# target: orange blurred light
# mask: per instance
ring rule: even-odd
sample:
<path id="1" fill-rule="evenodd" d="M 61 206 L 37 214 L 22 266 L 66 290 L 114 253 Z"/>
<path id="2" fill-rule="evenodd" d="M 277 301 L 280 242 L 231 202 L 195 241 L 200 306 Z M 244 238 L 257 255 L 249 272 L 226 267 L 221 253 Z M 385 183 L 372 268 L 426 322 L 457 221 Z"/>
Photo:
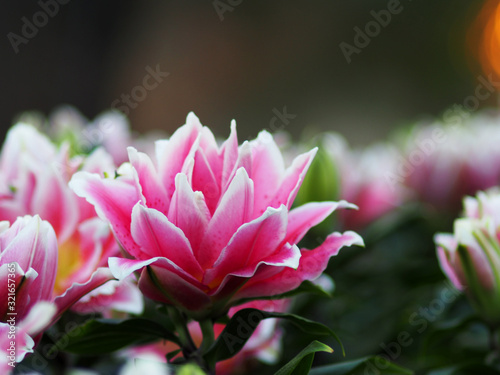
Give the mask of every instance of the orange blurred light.
<path id="1" fill-rule="evenodd" d="M 479 54 L 479 59 L 483 72 L 487 75 L 493 74 L 494 78 L 500 78 L 500 0 L 490 0 L 485 3 L 481 10 L 472 27 L 469 31 L 469 43 L 475 53 L 473 55 Z"/>

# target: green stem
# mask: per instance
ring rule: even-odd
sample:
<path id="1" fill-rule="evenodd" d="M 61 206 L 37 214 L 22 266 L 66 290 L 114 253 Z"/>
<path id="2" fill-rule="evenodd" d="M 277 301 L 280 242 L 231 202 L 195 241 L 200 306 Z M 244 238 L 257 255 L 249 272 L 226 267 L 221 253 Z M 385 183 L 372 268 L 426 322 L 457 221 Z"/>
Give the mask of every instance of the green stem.
<path id="1" fill-rule="evenodd" d="M 206 319 L 199 322 L 203 337 L 203 340 L 201 345 L 200 350 L 202 354 L 206 352 L 212 345 L 215 339 L 214 332 L 214 325 L 211 319 Z"/>
<path id="2" fill-rule="evenodd" d="M 212 362 L 206 360 L 203 356 L 209 349 L 212 345 L 215 339 L 214 330 L 214 322 L 210 319 L 205 319 L 199 322 L 199 324 L 202 332 L 203 340 L 201 345 L 197 352 L 196 359 L 197 362 L 200 366 L 207 374 L 211 375 L 215 375 L 215 363 L 210 363 Z"/>
<path id="3" fill-rule="evenodd" d="M 172 321 L 176 328 L 177 333 L 182 346 L 182 350 L 185 358 L 187 358 L 196 350 L 196 346 L 194 343 L 187 327 L 186 319 L 183 316 L 181 312 L 174 307 L 168 308 L 170 317 Z"/>

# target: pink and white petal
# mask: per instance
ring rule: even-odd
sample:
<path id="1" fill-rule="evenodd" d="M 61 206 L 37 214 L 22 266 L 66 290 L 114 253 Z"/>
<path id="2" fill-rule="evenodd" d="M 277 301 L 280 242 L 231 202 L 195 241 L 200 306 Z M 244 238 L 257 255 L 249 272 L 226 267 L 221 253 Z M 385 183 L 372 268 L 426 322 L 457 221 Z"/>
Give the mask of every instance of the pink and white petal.
<path id="1" fill-rule="evenodd" d="M 56 236 L 52 227 L 47 221 L 42 220 L 38 215 L 32 216 L 27 215 L 16 220 L 9 229 L 0 235 L 2 247 L 2 263 L 17 262 L 23 270 L 32 267 L 38 270 L 46 260 L 54 260 L 51 258 L 57 258 L 57 241 Z M 55 269 L 57 266 L 53 264 L 50 269 Z"/>
<path id="2" fill-rule="evenodd" d="M 106 174 L 113 175 L 116 168 L 113 158 L 104 148 L 98 147 L 89 154 L 83 161 L 82 165 L 81 170 L 91 173 L 95 173 L 103 175 Z"/>
<path id="3" fill-rule="evenodd" d="M 322 245 L 312 250 L 302 249 L 299 267 L 295 270 L 290 268 L 285 268 L 279 273 L 269 278 L 256 280 L 252 278 L 238 293 L 237 298 L 257 298 L 261 296 L 278 295 L 292 290 L 296 288 L 305 280 L 314 280 L 321 275 L 326 268 L 331 257 L 336 255 L 342 247 L 355 245 L 364 246 L 362 238 L 355 232 L 348 231 L 343 233 L 336 232 L 328 236 Z"/>
<path id="4" fill-rule="evenodd" d="M 148 206 L 166 214 L 168 211 L 170 200 L 164 187 L 160 181 L 158 174 L 150 157 L 146 154 L 138 151 L 132 147 L 127 148 L 131 165 L 133 166 L 135 172 L 134 175 L 138 190 L 142 192 L 143 202 Z"/>
<path id="5" fill-rule="evenodd" d="M 182 169 L 185 161 L 189 154 L 193 152 L 192 147 L 199 137 L 202 127 L 197 117 L 192 112 L 188 114 L 185 125 L 176 130 L 169 140 L 163 140 L 155 142 L 158 167 L 158 171 L 160 179 L 169 197 L 172 195 L 175 189 L 175 177 Z"/>
<path id="6" fill-rule="evenodd" d="M 297 193 L 304 179 L 308 169 L 317 151 L 317 147 L 310 151 L 296 157 L 293 161 L 291 166 L 285 171 L 284 176 L 279 188 L 270 202 L 269 206 L 276 207 L 282 204 L 284 204 L 290 209 Z"/>
<path id="7" fill-rule="evenodd" d="M 192 186 L 193 190 L 202 192 L 207 206 L 211 215 L 215 210 L 221 193 L 219 184 L 220 178 L 217 178 L 202 149 L 198 149 L 194 157 L 194 164 L 192 174 Z"/>
<path id="8" fill-rule="evenodd" d="M 18 216 L 22 216 L 26 212 L 27 208 L 24 208 L 24 204 L 20 204 L 20 200 L 17 196 L 14 197 L 2 195 L 0 198 L 0 217 L 4 220 L 8 222 L 14 222 Z M 0 178 L 2 178 L 1 173 Z"/>
<path id="9" fill-rule="evenodd" d="M 134 206 L 140 199 L 139 193 L 136 188 L 129 180 L 121 179 L 102 179 L 96 174 L 92 174 L 85 172 L 77 172 L 72 178 L 69 184 L 70 188 L 79 196 L 85 198 L 90 204 L 94 205 L 96 212 L 100 218 L 110 223 L 112 230 L 121 246 L 130 254 L 134 256 L 140 253 L 139 246 L 134 242 L 130 233 L 132 210 Z"/>
<path id="10" fill-rule="evenodd" d="M 161 258 L 157 257 L 144 260 L 129 259 L 117 257 L 112 257 L 108 259 L 109 268 L 115 278 L 119 280 L 123 280 L 128 277 L 135 272 L 141 270 L 145 267 L 155 262 Z"/>
<path id="11" fill-rule="evenodd" d="M 168 259 L 182 269 L 196 278 L 201 278 L 203 271 L 193 254 L 193 251 L 189 242 L 182 230 L 169 221 L 165 215 L 158 211 L 144 206 L 139 203 L 133 209 L 132 217 L 131 232 L 134 240 L 141 248 L 141 258 L 163 257 Z M 187 206 L 182 209 L 188 209 Z"/>
<path id="12" fill-rule="evenodd" d="M 31 336 L 35 337 L 46 329 L 55 322 L 57 311 L 56 305 L 52 302 L 44 301 L 40 301 L 33 306 L 19 324 L 17 328 L 20 330 L 25 332 Z"/>
<path id="13" fill-rule="evenodd" d="M 239 298 L 240 293 L 238 290 L 249 282 L 253 281 L 255 277 L 260 278 L 264 275 L 272 277 L 287 268 L 292 269 L 296 269 L 299 265 L 299 261 L 301 257 L 301 253 L 299 249 L 296 245 L 291 245 L 287 243 L 276 253 L 266 259 L 261 261 L 256 264 L 250 265 L 226 275 L 218 287 L 213 290 L 210 294 L 214 299 L 224 299 L 231 295 L 235 299 Z M 273 291 L 269 290 L 265 296 L 274 295 Z"/>
<path id="14" fill-rule="evenodd" d="M 41 289 L 40 284 L 36 285 L 35 281 L 41 277 L 34 269 L 30 268 L 19 281 L 19 283 L 16 282 L 16 303 L 16 312 L 20 318 L 26 314 L 32 304 L 42 300 L 50 300 L 52 293 L 52 288 L 44 290 Z"/>
<path id="15" fill-rule="evenodd" d="M 245 170 L 251 179 L 252 169 L 252 151 L 249 142 L 245 141 L 239 148 L 238 153 L 238 157 L 232 171 L 227 180 L 225 184 L 221 185 L 222 190 L 221 191 L 223 195 L 236 174 L 237 171 L 241 168 Z"/>
<path id="16" fill-rule="evenodd" d="M 45 166 L 34 163 L 28 161 L 29 157 L 28 155 L 21 155 L 21 165 L 19 168 L 21 173 L 11 186 L 12 186 L 16 189 L 14 200 L 15 199 L 18 209 L 20 210 L 18 216 L 22 216 L 29 212 L 30 212 L 35 190 L 38 178 L 37 174 L 41 170 L 45 169 Z M 14 217 L 11 221 L 15 221 Z"/>
<path id="17" fill-rule="evenodd" d="M 30 216 L 24 216 L 17 219 L 7 231 L 1 234 L 2 253 L 1 254 L 2 263 L 6 263 L 17 262 L 22 270 L 26 270 L 30 268 L 36 255 L 37 264 L 40 264 L 43 259 L 44 252 L 34 253 L 36 247 L 39 223 L 39 217 L 35 218 Z"/>
<path id="18" fill-rule="evenodd" d="M 214 263 L 218 258 L 220 254 L 238 228 L 245 223 L 250 221 L 253 213 L 253 183 L 244 169 L 240 168 L 237 172 L 228 189 L 222 197 L 221 201 L 207 227 L 203 241 L 199 249 L 195 249 L 195 255 L 203 269 L 211 268 Z"/>
<path id="19" fill-rule="evenodd" d="M 266 131 L 261 131 L 256 139 L 250 143 L 252 150 L 252 171 L 250 177 L 254 183 L 254 194 L 255 198 L 254 217 L 260 216 L 266 209 L 269 205 L 271 199 L 281 183 L 285 170 L 284 163 L 282 155 L 271 134 Z"/>
<path id="20" fill-rule="evenodd" d="M 115 279 L 109 268 L 105 268 L 103 267 L 96 270 L 88 281 L 82 284 L 78 283 L 74 283 L 64 294 L 55 298 L 54 302 L 57 308 L 57 318 L 85 295 L 109 281 Z"/>
<path id="21" fill-rule="evenodd" d="M 77 198 L 67 186 L 67 182 L 59 172 L 48 168 L 37 175 L 37 181 L 30 207 L 30 212 L 39 214 L 45 220 L 49 221 L 54 228 L 59 240 L 63 242 L 67 240 L 74 231 L 80 217 Z M 53 202 L 57 202 L 56 207 Z"/>
<path id="22" fill-rule="evenodd" d="M 215 282 L 220 283 L 225 276 L 248 266 L 255 265 L 259 262 L 266 259 L 279 250 L 284 239 L 287 229 L 287 208 L 283 205 L 278 209 L 268 208 L 262 216 L 254 220 L 239 227 L 227 245 L 223 250 L 211 269 L 206 270 L 204 281 L 208 286 Z"/>
<path id="23" fill-rule="evenodd" d="M 288 229 L 285 241 L 292 243 L 297 243 L 302 239 L 309 229 L 317 225 L 327 218 L 331 213 L 340 208 L 346 208 L 355 209 L 358 207 L 345 201 L 340 201 L 338 202 L 312 202 L 305 204 L 290 211 L 288 217 Z"/>
<path id="24" fill-rule="evenodd" d="M 80 170 L 91 173 L 96 173 L 102 176 L 108 175 L 112 177 L 115 173 L 116 168 L 110 155 L 103 149 L 99 147 L 84 159 Z M 83 198 L 79 197 L 75 197 L 78 203 L 80 215 L 79 222 L 83 221 L 96 216 L 94 207 Z"/>
<path id="25" fill-rule="evenodd" d="M 204 126 L 201 131 L 201 135 L 200 142 L 199 146 L 203 153 L 204 157 L 207 161 L 215 177 L 216 181 L 221 181 L 222 172 L 223 164 L 223 156 L 219 150 L 216 140 L 213 134 L 209 128 Z"/>
<path id="26" fill-rule="evenodd" d="M 36 270 L 39 276 L 33 282 L 32 287 L 37 295 L 32 297 L 36 300 L 50 298 L 55 281 L 57 266 L 58 248 L 56 236 L 53 229 L 49 223 L 41 220 L 39 216 L 37 215 L 33 217 L 27 216 L 18 218 L 14 223 L 10 229 L 2 234 L 2 241 L 10 240 L 7 246 L 2 252 L 2 262 L 5 263 L 17 262 L 22 270 L 28 270 L 32 268 Z"/>
<path id="27" fill-rule="evenodd" d="M 444 234 L 439 234 L 435 236 L 435 241 L 437 245 L 437 254 L 439 262 L 441 268 L 445 274 L 455 287 L 459 290 L 464 290 L 465 287 L 460 280 L 458 276 L 454 267 L 454 261 L 450 258 L 454 258 L 456 255 L 456 247 L 449 247 L 442 244 L 444 243 L 448 243 L 448 245 L 453 238 L 450 234 L 448 239 L 446 238 L 448 236 Z"/>
<path id="28" fill-rule="evenodd" d="M 5 263 L 0 266 L 0 281 L 5 287 L 0 293 L 0 321 L 4 321 L 6 318 L 9 311 L 8 296 L 8 291 L 7 286 L 10 285 L 15 284 L 15 312 L 20 320 L 26 313 L 30 303 L 36 302 L 39 298 L 40 291 L 39 288 L 35 290 L 32 286 L 34 281 L 38 278 L 38 273 L 33 269 L 31 268 L 25 273 L 16 262 L 15 265 L 16 269 L 14 278 L 8 276 L 12 274 L 9 269 L 9 263 Z"/>
<path id="29" fill-rule="evenodd" d="M 98 217 L 94 217 L 81 223 L 78 228 L 78 242 L 80 246 L 81 267 L 72 274 L 73 282 L 85 282 L 98 267 L 107 267 L 108 256 L 115 256 L 119 255 L 119 247 L 111 233 L 109 225 Z"/>
<path id="30" fill-rule="evenodd" d="M 9 229 L 10 226 L 10 222 L 6 220 L 2 220 L 1 222 L 0 220 L 0 236 Z M 0 243 L 0 249 L 2 249 L 5 247 Z"/>
<path id="31" fill-rule="evenodd" d="M 203 194 L 198 191 L 194 192 L 188 182 L 186 175 L 179 173 L 176 177 L 176 190 L 172 198 L 168 214 L 168 220 L 176 227 L 182 230 L 185 236 L 189 241 L 192 249 L 197 249 L 202 241 L 207 225 L 211 217 L 210 213 L 204 199 Z"/>
<path id="32" fill-rule="evenodd" d="M 198 149 L 199 149 L 199 144 L 200 138 L 201 137 L 197 138 L 191 149 L 184 162 L 181 169 L 178 174 L 183 174 L 187 176 L 189 183 L 190 181 L 191 184 L 194 167 L 195 161 L 195 155 Z M 174 178 L 174 186 L 175 184 L 175 176 Z"/>
<path id="33" fill-rule="evenodd" d="M 56 152 L 56 148 L 46 136 L 42 134 L 33 126 L 21 123 L 17 123 L 8 132 L 2 150 L 0 160 L 0 168 L 5 174 L 8 181 L 13 179 L 19 174 L 19 162 L 22 154 L 29 152 L 35 157 L 38 162 L 47 163 L 54 159 Z"/>
<path id="34" fill-rule="evenodd" d="M 126 147 L 130 145 L 133 141 L 129 121 L 125 115 L 117 111 L 107 111 L 100 115 L 89 125 L 90 129 L 94 129 L 99 132 L 102 140 L 101 144 L 112 157 L 114 161 L 117 165 L 127 161 L 127 156 Z"/>
<path id="35" fill-rule="evenodd" d="M 231 123 L 231 128 L 230 135 L 226 141 L 222 144 L 221 149 L 221 155 L 223 159 L 221 175 L 221 187 L 227 186 L 228 181 L 232 173 L 239 156 L 238 149 L 238 142 L 236 130 L 236 124 L 233 119 Z"/>
<path id="36" fill-rule="evenodd" d="M 16 335 L 14 339 L 9 339 L 10 325 L 7 323 L 0 322 L 0 347 L 3 354 L 0 358 L 0 370 L 2 374 L 12 374 L 13 368 L 15 364 L 21 362 L 27 354 L 32 353 L 35 344 L 33 339 L 25 332 L 16 327 Z M 11 341 L 15 340 L 15 350 L 13 352 L 14 361 L 11 361 L 10 355 Z"/>
<path id="37" fill-rule="evenodd" d="M 97 312 L 107 313 L 113 310 L 125 312 L 133 314 L 141 314 L 144 308 L 144 301 L 141 293 L 136 285 L 131 278 L 119 281 L 117 280 L 112 280 L 100 286 L 83 297 L 76 303 L 72 306 L 72 310 L 82 314 Z"/>

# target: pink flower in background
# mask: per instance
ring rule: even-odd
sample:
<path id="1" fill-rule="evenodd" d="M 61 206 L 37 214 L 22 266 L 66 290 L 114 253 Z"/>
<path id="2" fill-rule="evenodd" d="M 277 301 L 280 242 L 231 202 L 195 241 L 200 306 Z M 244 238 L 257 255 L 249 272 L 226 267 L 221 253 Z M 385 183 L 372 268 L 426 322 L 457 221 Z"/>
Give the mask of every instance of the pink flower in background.
<path id="1" fill-rule="evenodd" d="M 152 299 L 175 305 L 198 319 L 220 315 L 241 298 L 256 298 L 280 294 L 298 287 L 302 281 L 317 278 L 326 267 L 330 257 L 337 254 L 341 247 L 363 243 L 355 232 L 333 233 L 318 247 L 312 250 L 299 249 L 297 244 L 311 227 L 321 222 L 336 209 L 348 206 L 346 202 L 332 202 L 310 203 L 291 210 L 291 206 L 316 150 L 297 156 L 290 167 L 285 168 L 282 156 L 271 135 L 264 131 L 255 140 L 238 145 L 235 124 L 232 124 L 230 137 L 219 147 L 210 130 L 202 126 L 196 116 L 189 114 L 185 125 L 178 129 L 169 140 L 157 141 L 155 158 L 129 147 L 130 164 L 125 164 L 119 169 L 117 178 L 104 178 L 97 174 L 77 172 L 69 183 L 76 193 L 94 205 L 99 216 L 109 222 L 117 239 L 131 258 L 110 258 L 109 265 L 114 275 L 121 280 L 135 271 L 141 270 L 139 285 L 143 293 Z"/>
<path id="2" fill-rule="evenodd" d="M 487 189 L 500 183 L 500 133 L 498 125 L 499 115 L 494 115 L 483 114 L 474 116 L 462 125 L 434 124 L 417 128 L 409 135 L 404 149 L 406 161 L 401 167 L 399 176 L 401 181 L 415 191 L 419 200 L 430 204 L 441 211 L 455 214 L 459 212 L 462 198 L 466 195 L 474 195 L 477 191 Z"/>
<path id="3" fill-rule="evenodd" d="M 114 173 L 114 165 L 110 156 L 99 148 L 86 158 L 79 156 L 71 157 L 69 144 L 65 143 L 59 148 L 32 126 L 24 124 L 17 124 L 9 130 L 0 155 L 0 219 L 13 222 L 18 216 L 37 214 L 52 225 L 57 236 L 58 250 L 58 268 L 53 274 L 55 280 L 51 297 L 61 296 L 70 289 L 72 295 L 78 295 L 84 286 L 76 287 L 75 283 L 90 286 L 89 282 L 95 270 L 102 269 L 95 277 L 94 282 L 99 279 L 101 283 L 114 278 L 106 269 L 109 256 L 118 254 L 119 248 L 107 224 L 96 216 L 94 208 L 83 199 L 76 196 L 68 187 L 68 182 L 74 172 L 84 170 L 96 173 Z M 124 281 L 117 289 L 121 289 L 120 306 L 124 307 L 123 294 L 130 295 L 129 306 L 125 311 L 138 312 L 142 305 L 137 301 L 140 293 L 130 281 Z M 95 305 L 96 309 L 101 310 L 101 306 Z M 96 300 L 92 298 L 89 303 Z"/>
<path id="4" fill-rule="evenodd" d="M 464 201 L 466 217 L 455 220 L 453 234 L 436 234 L 435 239 L 437 247 L 437 252 L 441 267 L 447 276 L 457 289 L 465 291 L 478 311 L 486 321 L 493 325 L 498 325 L 500 321 L 500 191 L 496 189 L 486 192 L 479 192 L 476 197 L 466 197 Z"/>
<path id="5" fill-rule="evenodd" d="M 301 189 L 298 196 L 299 201 L 304 203 L 320 199 L 327 200 L 342 198 L 356 206 L 357 210 L 343 210 L 339 213 L 338 218 L 342 227 L 360 230 L 402 205 L 408 199 L 408 193 L 402 184 L 390 184 L 387 177 L 395 172 L 400 158 L 394 147 L 387 143 L 378 143 L 361 150 L 350 148 L 345 139 L 341 135 L 334 133 L 324 133 L 314 143 L 319 145 L 321 151 L 314 161 Z"/>
<path id="6" fill-rule="evenodd" d="M 269 364 L 277 363 L 282 347 L 281 341 L 282 337 L 282 331 L 278 324 L 278 319 L 266 319 L 261 321 L 253 333 L 243 347 L 234 357 L 217 363 L 216 370 L 217 374 L 224 375 L 247 373 L 253 369 L 258 367 L 258 362 Z M 165 341 L 142 346 L 134 347 L 123 351 L 120 355 L 127 358 L 139 358 L 150 359 L 166 363 L 166 354 L 179 349 L 177 345 L 169 341 Z M 254 301 L 231 308 L 228 313 L 230 318 L 238 311 L 245 308 L 254 308 L 260 310 L 271 312 L 285 312 L 288 308 L 291 300 L 285 299 L 279 300 L 266 300 Z M 188 325 L 189 332 L 196 346 L 200 346 L 203 338 L 201 329 L 197 322 L 192 321 Z M 218 323 L 214 325 L 214 333 L 215 339 L 219 337 L 226 325 Z"/>
<path id="7" fill-rule="evenodd" d="M 36 338 L 52 321 L 56 313 L 56 306 L 51 302 L 57 266 L 57 243 L 54 231 L 50 224 L 36 216 L 32 217 L 26 216 L 17 219 L 10 227 L 8 222 L 0 222 L 0 281 L 3 286 L 0 292 L 0 345 L 2 352 L 0 359 L 0 368 L 3 374 L 8 374 L 15 364 L 21 361 L 28 353 L 33 352 Z"/>
<path id="8" fill-rule="evenodd" d="M 379 143 L 367 148 L 362 151 L 356 151 L 352 150 L 348 156 L 350 160 L 339 163 L 342 171 L 342 181 L 341 196 L 359 207 L 359 211 L 348 210 L 341 212 L 340 216 L 344 227 L 354 228 L 356 229 L 364 227 L 392 211 L 406 202 L 409 196 L 407 189 L 402 184 L 392 184 L 388 182 L 387 176 L 396 172 L 399 160 L 397 151 L 391 145 Z"/>
<path id="9" fill-rule="evenodd" d="M 127 157 L 126 147 L 133 144 L 133 138 L 128 120 L 121 112 L 115 111 L 109 111 L 102 114 L 97 117 L 92 121 L 87 120 L 77 109 L 69 106 L 64 106 L 55 111 L 51 116 L 50 120 L 53 137 L 57 139 L 72 141 L 76 152 L 80 154 L 88 154 L 94 149 L 100 147 L 104 149 L 111 157 L 114 163 L 118 165 L 126 161 Z"/>

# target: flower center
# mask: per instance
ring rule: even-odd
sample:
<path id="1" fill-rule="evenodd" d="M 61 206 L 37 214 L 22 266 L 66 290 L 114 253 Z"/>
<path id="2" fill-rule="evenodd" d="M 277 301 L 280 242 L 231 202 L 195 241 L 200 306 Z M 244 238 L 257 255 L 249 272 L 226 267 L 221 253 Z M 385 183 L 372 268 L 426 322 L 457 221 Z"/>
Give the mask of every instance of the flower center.
<path id="1" fill-rule="evenodd" d="M 54 291 L 55 295 L 61 295 L 72 283 L 72 274 L 82 266 L 82 261 L 80 252 L 79 243 L 74 237 L 72 237 L 60 246 L 58 252 L 58 264 Z"/>

